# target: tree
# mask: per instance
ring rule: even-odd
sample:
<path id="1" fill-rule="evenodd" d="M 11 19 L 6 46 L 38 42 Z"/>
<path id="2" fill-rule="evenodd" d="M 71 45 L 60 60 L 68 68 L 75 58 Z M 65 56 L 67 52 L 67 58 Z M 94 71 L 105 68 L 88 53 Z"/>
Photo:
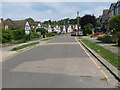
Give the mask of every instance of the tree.
<path id="1" fill-rule="evenodd" d="M 80 24 L 82 29 L 84 29 L 84 26 L 87 24 L 91 23 L 93 26 L 94 28 L 96 25 L 96 21 L 95 16 L 87 15 L 83 16 L 80 20 Z"/>
<path id="2" fill-rule="evenodd" d="M 40 32 L 41 34 L 41 36 L 42 34 L 44 39 L 46 34 L 47 34 L 47 30 L 43 28 L 38 28 L 37 27 L 36 32 Z"/>
<path id="3" fill-rule="evenodd" d="M 84 28 L 83 34 L 85 35 L 90 34 L 92 34 L 93 29 L 93 25 L 89 23 L 85 25 Z"/>
<path id="4" fill-rule="evenodd" d="M 109 21 L 111 31 L 112 29 L 114 33 L 112 34 L 115 35 L 118 37 L 118 44 L 120 47 L 120 14 L 119 14 L 112 16 Z"/>
<path id="5" fill-rule="evenodd" d="M 50 24 L 51 26 L 52 22 L 51 20 L 46 20 L 48 21 L 44 21 L 43 24 L 48 24 L 46 25 Z"/>
<path id="6" fill-rule="evenodd" d="M 26 18 L 28 19 L 24 19 L 32 23 L 33 21 L 34 23 L 34 19 L 30 18 Z"/>

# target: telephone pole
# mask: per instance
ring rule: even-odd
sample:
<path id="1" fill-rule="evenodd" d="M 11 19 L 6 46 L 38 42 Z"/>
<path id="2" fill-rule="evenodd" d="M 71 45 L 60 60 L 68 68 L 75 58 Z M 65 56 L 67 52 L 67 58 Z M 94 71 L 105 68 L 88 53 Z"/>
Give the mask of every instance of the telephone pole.
<path id="1" fill-rule="evenodd" d="M 79 35 L 79 11 L 77 11 L 77 25 L 78 31 L 77 32 L 78 34 L 76 35 Z"/>

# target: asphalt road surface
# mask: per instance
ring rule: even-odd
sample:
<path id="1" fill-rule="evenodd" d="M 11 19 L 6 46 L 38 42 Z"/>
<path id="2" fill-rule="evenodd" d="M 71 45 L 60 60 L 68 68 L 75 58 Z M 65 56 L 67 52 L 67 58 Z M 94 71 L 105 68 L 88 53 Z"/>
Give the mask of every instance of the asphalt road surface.
<path id="1" fill-rule="evenodd" d="M 87 53 L 92 57 L 90 58 L 74 37 L 67 35 L 65 36 L 58 37 L 52 40 L 45 44 L 41 45 L 38 46 L 27 51 L 20 53 L 13 57 L 9 59 L 4 61 L 2 64 L 2 87 L 5 88 L 113 88 L 117 86 L 117 82 L 114 78 L 89 52 Z M 101 67 L 102 69 L 101 71 L 97 66 Z M 110 79 L 108 80 L 107 78 L 106 80 L 106 76 Z M 93 58 L 94 62 L 90 59 Z"/>

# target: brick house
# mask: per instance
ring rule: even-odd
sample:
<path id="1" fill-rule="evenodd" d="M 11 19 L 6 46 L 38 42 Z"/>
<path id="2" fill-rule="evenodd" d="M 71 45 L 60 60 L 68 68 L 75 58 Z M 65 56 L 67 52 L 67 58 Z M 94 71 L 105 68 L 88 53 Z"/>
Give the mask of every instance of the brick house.
<path id="1" fill-rule="evenodd" d="M 4 21 L 2 17 L 0 23 L 0 28 L 3 29 L 4 29 Z"/>
<path id="2" fill-rule="evenodd" d="M 42 27 L 40 22 L 33 22 L 32 23 L 27 21 L 27 20 L 15 20 L 15 21 L 8 18 L 9 19 L 3 20 L 2 18 L 1 21 L 2 22 L 1 24 L 3 29 L 4 28 L 6 31 L 7 29 L 11 29 L 12 30 L 16 29 L 16 28 L 24 28 L 25 30 L 29 30 L 29 31 L 36 32 L 36 30 L 37 28 L 41 28 Z M 2 24 L 2 23 L 4 23 Z"/>

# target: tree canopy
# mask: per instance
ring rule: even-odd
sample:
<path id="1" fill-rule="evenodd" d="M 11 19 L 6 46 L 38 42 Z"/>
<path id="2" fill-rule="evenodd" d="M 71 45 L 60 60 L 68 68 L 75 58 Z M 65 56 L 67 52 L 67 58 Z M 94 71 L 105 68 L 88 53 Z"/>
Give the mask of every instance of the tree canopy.
<path id="1" fill-rule="evenodd" d="M 29 21 L 30 22 L 34 22 L 34 19 L 32 18 L 26 18 L 25 20 Z"/>
<path id="2" fill-rule="evenodd" d="M 90 16 L 92 15 L 87 15 L 83 16 L 80 20 L 80 24 L 82 29 L 84 29 L 84 27 L 85 25 L 90 23 L 91 24 L 92 24 L 94 28 L 96 25 L 96 20 L 94 15 Z"/>
<path id="3" fill-rule="evenodd" d="M 119 14 L 112 16 L 110 19 L 109 24 L 110 22 L 110 28 L 112 29 L 116 29 L 114 30 L 118 32 L 119 31 L 120 33 L 120 14 Z"/>
<path id="4" fill-rule="evenodd" d="M 48 20 L 43 22 L 43 24 L 58 25 L 62 25 L 71 24 L 75 25 L 73 24 L 77 24 L 77 19 L 78 18 L 79 18 L 79 22 L 80 21 L 80 17 L 79 17 L 73 19 L 67 18 L 66 18 L 56 21 Z"/>
<path id="5" fill-rule="evenodd" d="M 112 16 L 109 21 L 111 31 L 112 29 L 114 33 L 112 33 L 118 37 L 118 44 L 120 47 L 120 14 L 118 14 L 113 16 Z"/>
<path id="6" fill-rule="evenodd" d="M 36 32 L 40 32 L 42 36 L 43 35 L 46 35 L 47 31 L 47 30 L 43 28 L 40 28 L 36 29 Z"/>

